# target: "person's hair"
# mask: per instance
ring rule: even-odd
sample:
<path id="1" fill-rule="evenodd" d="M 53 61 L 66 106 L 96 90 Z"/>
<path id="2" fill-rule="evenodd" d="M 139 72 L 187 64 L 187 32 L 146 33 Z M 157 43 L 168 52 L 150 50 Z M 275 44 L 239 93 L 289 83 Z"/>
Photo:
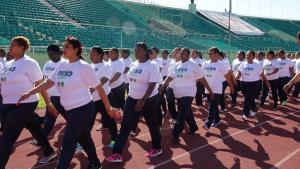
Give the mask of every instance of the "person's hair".
<path id="1" fill-rule="evenodd" d="M 220 52 L 218 48 L 216 47 L 212 47 L 208 49 L 210 50 L 208 51 L 211 51 L 215 53 L 220 54 Z"/>
<path id="2" fill-rule="evenodd" d="M 255 58 L 255 52 L 253 50 L 251 50 L 247 52 L 251 53 Z"/>
<path id="3" fill-rule="evenodd" d="M 300 38 L 300 32 L 298 32 L 297 37 L 299 40 Z"/>
<path id="4" fill-rule="evenodd" d="M 65 38 L 65 42 L 67 42 L 73 46 L 73 48 L 79 49 L 78 50 L 76 55 L 82 60 L 84 60 L 84 58 L 82 56 L 83 47 L 80 41 L 73 36 L 68 36 Z"/>
<path id="5" fill-rule="evenodd" d="M 256 54 L 261 55 L 265 55 L 265 53 L 261 51 L 260 51 Z"/>
<path id="6" fill-rule="evenodd" d="M 5 57 L 6 55 L 6 51 L 4 49 L 0 48 L 0 57 Z M 3 55 L 2 56 L 2 54 L 3 54 Z"/>
<path id="7" fill-rule="evenodd" d="M 150 58 L 150 54 L 152 54 L 152 50 L 148 48 L 147 44 L 144 42 L 139 42 L 137 43 L 136 43 L 135 47 L 138 48 L 138 47 L 144 49 L 142 50 L 146 51 L 146 56 L 145 56 L 148 61 Z"/>
<path id="8" fill-rule="evenodd" d="M 55 44 L 52 44 L 48 46 L 47 51 L 51 51 L 57 53 L 61 53 L 62 52 L 59 46 Z"/>
<path id="9" fill-rule="evenodd" d="M 246 55 L 247 54 L 243 51 L 239 51 L 239 53 L 243 55 L 244 58 Z M 249 50 L 249 52 L 250 52 L 250 51 Z"/>
<path id="10" fill-rule="evenodd" d="M 123 49 L 122 48 L 121 53 L 125 53 L 128 57 L 130 54 L 130 53 L 129 49 Z"/>
<path id="11" fill-rule="evenodd" d="M 105 55 L 109 55 L 109 51 L 107 50 L 105 50 L 104 53 Z"/>
<path id="12" fill-rule="evenodd" d="M 181 50 L 187 52 L 188 56 L 190 56 L 190 49 L 185 47 L 186 48 L 182 48 Z"/>
<path id="13" fill-rule="evenodd" d="M 296 56 L 300 56 L 300 51 L 299 51 L 295 53 Z"/>
<path id="14" fill-rule="evenodd" d="M 176 50 L 174 51 L 181 50 L 181 48 L 179 47 L 177 47 L 173 49 Z"/>
<path id="15" fill-rule="evenodd" d="M 93 50 L 97 52 L 97 54 L 99 54 L 101 59 L 103 59 L 104 53 L 103 49 L 98 46 L 95 46 L 90 49 Z"/>
<path id="16" fill-rule="evenodd" d="M 17 36 L 13 38 L 12 37 L 12 42 L 14 42 L 18 44 L 18 46 L 23 46 L 24 47 L 24 51 L 27 51 L 29 49 L 30 43 L 29 39 L 23 36 Z"/>
<path id="17" fill-rule="evenodd" d="M 200 57 L 202 60 L 203 56 L 203 53 L 199 51 L 198 52 L 199 59 Z"/>
<path id="18" fill-rule="evenodd" d="M 165 49 L 161 51 L 163 52 L 161 53 L 166 53 L 168 56 L 169 52 L 169 51 Z"/>
<path id="19" fill-rule="evenodd" d="M 219 54 L 222 58 L 225 58 L 225 55 L 223 51 L 220 51 Z"/>
<path id="20" fill-rule="evenodd" d="M 119 55 L 119 50 L 116 48 L 114 47 L 109 50 L 116 52 L 114 53 L 118 53 L 116 54 Z"/>
<path id="21" fill-rule="evenodd" d="M 285 54 L 285 51 L 283 50 L 281 50 L 277 53 L 281 54 Z"/>
<path id="22" fill-rule="evenodd" d="M 152 51 L 153 50 L 157 53 L 155 54 L 159 54 L 160 51 L 159 50 L 157 47 L 152 47 Z"/>
<path id="23" fill-rule="evenodd" d="M 273 59 L 275 56 L 275 54 L 273 50 L 269 50 L 267 53 L 269 56 L 269 54 L 272 55 Z"/>

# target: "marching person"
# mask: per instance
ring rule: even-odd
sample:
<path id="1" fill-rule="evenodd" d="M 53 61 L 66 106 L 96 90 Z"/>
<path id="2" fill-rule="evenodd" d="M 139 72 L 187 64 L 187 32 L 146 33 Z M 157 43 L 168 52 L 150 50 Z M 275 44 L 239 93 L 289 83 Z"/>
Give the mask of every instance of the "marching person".
<path id="1" fill-rule="evenodd" d="M 129 136 L 130 132 L 138 122 L 141 115 L 143 115 L 150 132 L 152 143 L 152 147 L 146 155 L 148 157 L 153 157 L 157 156 L 162 153 L 161 144 L 161 135 L 159 129 L 158 113 L 159 101 L 158 89 L 159 77 L 159 73 L 157 67 L 154 63 L 150 61 L 149 54 L 149 50 L 146 44 L 142 42 L 136 44 L 135 49 L 135 55 L 137 60 L 131 64 L 130 69 L 128 73 L 129 85 L 129 92 L 124 108 L 124 113 L 120 131 L 113 148 L 113 155 L 107 158 L 108 161 L 113 163 L 117 162 L 119 163 L 123 161 L 122 152 L 127 141 Z"/>
<path id="2" fill-rule="evenodd" d="M 4 169 L 10 157 L 14 144 L 20 135 L 23 129 L 26 128 L 30 131 L 34 138 L 36 138 L 42 147 L 45 156 L 39 160 L 39 163 L 46 163 L 55 158 L 58 154 L 54 151 L 43 132 L 41 126 L 36 121 L 34 112 L 38 105 L 39 97 L 37 94 L 28 97 L 20 102 L 18 100 L 21 96 L 21 95 L 35 86 L 40 84 L 43 80 L 40 68 L 37 62 L 33 59 L 25 54 L 31 44 L 28 39 L 22 36 L 12 38 L 10 46 L 9 53 L 14 56 L 14 60 L 10 62 L 6 66 L 1 73 L 1 94 L 3 98 L 3 103 L 1 107 L 1 127 L 2 137 L 0 143 L 0 169 Z M 48 110 L 53 114 L 57 113 L 46 92 L 41 92 L 47 105 Z"/>
<path id="3" fill-rule="evenodd" d="M 162 91 L 171 81 L 174 81 L 173 91 L 177 100 L 178 106 L 178 110 L 179 112 L 176 121 L 172 134 L 174 135 L 172 141 L 176 144 L 180 142 L 179 137 L 184 128 L 185 122 L 188 124 L 190 129 L 189 134 L 195 133 L 198 129 L 192 110 L 192 106 L 191 105 L 193 101 L 196 94 L 197 89 L 196 84 L 198 80 L 209 92 L 210 97 L 213 98 L 213 92 L 208 84 L 205 79 L 202 71 L 199 65 L 194 62 L 190 61 L 190 51 L 187 47 L 180 50 L 180 62 L 173 67 L 169 75 L 161 87 Z"/>
<path id="4" fill-rule="evenodd" d="M 127 76 L 129 69 L 130 66 L 133 61 L 130 57 L 130 53 L 129 49 L 122 49 L 121 52 L 121 57 L 120 61 L 122 61 L 123 62 L 125 66 L 125 70 L 124 70 L 123 75 L 125 86 L 126 92 L 128 95 L 129 89 L 129 83 L 127 77 Z"/>
<path id="5" fill-rule="evenodd" d="M 18 103 L 19 103 L 35 94 L 39 92 L 48 90 L 55 85 L 60 96 L 61 103 L 66 111 L 67 121 L 65 129 L 60 157 L 56 169 L 64 169 L 68 168 L 75 152 L 77 142 L 79 142 L 88 156 L 90 162 L 88 168 L 89 169 L 99 169 L 102 167 L 100 161 L 97 156 L 95 146 L 90 133 L 93 126 L 95 113 L 90 88 L 94 89 L 100 96 L 105 106 L 106 111 L 112 116 L 116 118 L 117 111 L 111 107 L 107 97 L 96 74 L 91 66 L 83 60 L 82 53 L 82 47 L 81 42 L 71 35 L 65 38 L 63 54 L 68 60 L 68 62 L 59 64 L 52 76 L 46 81 L 45 81 L 36 87 L 30 90 L 20 97 Z"/>
<path id="6" fill-rule="evenodd" d="M 221 123 L 219 115 L 220 111 L 219 112 L 218 106 L 220 103 L 221 98 L 223 91 L 223 84 L 224 78 L 230 86 L 230 90 L 232 94 L 234 92 L 234 88 L 231 77 L 230 73 L 230 69 L 221 61 L 219 61 L 220 56 L 220 52 L 218 48 L 214 47 L 213 47 L 208 50 L 209 59 L 211 60 L 204 62 L 204 63 L 201 68 L 204 72 L 204 74 L 205 78 L 213 93 L 213 98 L 209 97 L 208 99 L 209 103 L 209 114 L 207 119 L 203 127 L 206 130 L 210 129 L 211 126 L 216 127 Z M 208 93 L 207 89 L 205 93 Z"/>
<path id="7" fill-rule="evenodd" d="M 257 109 L 255 101 L 256 94 L 259 89 L 260 78 L 261 79 L 266 83 L 267 87 L 271 87 L 265 76 L 263 72 L 263 67 L 259 64 L 253 61 L 255 57 L 255 52 L 253 51 L 248 51 L 247 56 L 247 61 L 244 62 L 240 64 L 239 68 L 237 70 L 236 79 L 241 81 L 240 83 L 243 95 L 244 95 L 243 112 L 243 114 L 242 118 L 245 122 L 250 116 L 254 117 L 257 112 Z"/>
<path id="8" fill-rule="evenodd" d="M 239 66 L 244 62 L 245 58 L 246 55 L 244 51 L 239 51 L 236 58 L 232 63 L 232 70 L 235 77 L 237 75 Z M 231 94 L 232 102 L 232 107 L 235 107 L 237 103 L 236 100 L 238 95 L 238 91 L 241 91 L 241 87 L 240 80 L 238 79 L 236 79 L 235 89 L 233 94 Z"/>

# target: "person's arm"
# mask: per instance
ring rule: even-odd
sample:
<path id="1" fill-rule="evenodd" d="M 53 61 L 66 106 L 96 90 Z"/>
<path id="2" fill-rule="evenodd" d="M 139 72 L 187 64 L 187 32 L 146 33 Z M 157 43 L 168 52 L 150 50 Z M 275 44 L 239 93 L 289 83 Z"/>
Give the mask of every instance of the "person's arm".
<path id="1" fill-rule="evenodd" d="M 145 102 L 149 97 L 152 93 L 157 83 L 158 82 L 150 82 L 149 84 L 148 82 L 148 87 L 145 94 L 144 95 L 142 99 L 138 100 L 137 105 L 136 103 L 135 110 L 137 111 L 141 111 L 145 103 Z"/>
<path id="2" fill-rule="evenodd" d="M 109 85 L 110 85 L 120 78 L 120 75 L 121 77 L 122 73 L 118 72 L 114 74 L 113 78 L 109 81 Z"/>
<path id="3" fill-rule="evenodd" d="M 227 82 L 230 87 L 231 94 L 232 93 L 234 93 L 234 83 L 232 81 L 232 77 L 229 71 L 226 75 L 225 73 L 224 79 L 225 78 Z"/>
<path id="4" fill-rule="evenodd" d="M 294 75 L 294 67 L 289 67 L 289 69 L 291 77 L 295 76 Z"/>
<path id="5" fill-rule="evenodd" d="M 103 85 L 109 81 L 110 80 L 106 77 L 102 77 L 100 80 L 101 84 Z"/>
<path id="6" fill-rule="evenodd" d="M 236 81 L 240 79 L 242 74 L 241 73 L 240 71 L 237 71 L 237 73 L 235 77 L 235 79 Z"/>
<path id="7" fill-rule="evenodd" d="M 296 83 L 300 81 L 300 73 L 297 73 L 289 82 L 289 83 L 284 86 L 284 91 L 286 92 Z"/>
<path id="8" fill-rule="evenodd" d="M 279 71 L 279 68 L 276 68 L 272 71 L 274 72 L 268 73 L 265 75 L 268 76 L 275 74 Z"/>
<path id="9" fill-rule="evenodd" d="M 209 92 L 210 99 L 212 99 L 213 101 L 214 95 L 214 94 L 209 85 L 204 77 L 203 78 L 196 80 L 199 81 Z"/>
<path id="10" fill-rule="evenodd" d="M 269 89 L 271 88 L 271 86 L 268 80 L 267 79 L 265 74 L 263 73 L 261 73 L 260 76 L 261 78 L 266 84 Z"/>
<path id="11" fill-rule="evenodd" d="M 169 83 L 174 79 L 172 77 L 168 76 L 164 81 L 161 87 L 162 89 L 163 87 L 163 89 L 169 85 Z"/>
<path id="12" fill-rule="evenodd" d="M 125 67 L 125 69 L 123 73 L 123 74 L 127 74 L 127 72 L 131 69 L 129 67 Z"/>

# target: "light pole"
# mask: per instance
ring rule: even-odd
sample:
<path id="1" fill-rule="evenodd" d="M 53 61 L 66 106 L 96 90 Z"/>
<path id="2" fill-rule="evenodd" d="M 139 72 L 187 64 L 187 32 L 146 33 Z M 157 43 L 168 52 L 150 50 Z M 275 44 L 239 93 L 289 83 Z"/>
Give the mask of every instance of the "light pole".
<path id="1" fill-rule="evenodd" d="M 229 30 L 228 28 L 229 34 L 229 41 L 228 39 L 229 51 L 231 47 L 231 19 L 232 5 L 232 0 L 229 0 L 229 16 L 228 14 L 229 18 L 229 25 L 228 26 Z"/>

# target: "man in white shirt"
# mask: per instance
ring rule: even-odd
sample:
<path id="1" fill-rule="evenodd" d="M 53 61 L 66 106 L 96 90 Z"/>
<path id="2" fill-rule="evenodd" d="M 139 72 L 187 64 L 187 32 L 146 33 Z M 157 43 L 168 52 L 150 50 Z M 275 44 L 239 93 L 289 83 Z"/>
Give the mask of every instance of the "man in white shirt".
<path id="1" fill-rule="evenodd" d="M 123 75 L 125 86 L 126 92 L 128 95 L 129 91 L 129 84 L 127 76 L 129 75 L 127 75 L 130 68 L 131 63 L 133 62 L 132 58 L 130 58 L 130 51 L 127 49 L 122 49 L 121 52 L 121 58 L 120 60 L 124 63 L 125 67 L 125 69 Z"/>
<path id="2" fill-rule="evenodd" d="M 260 50 L 257 54 L 255 60 L 254 58 L 254 62 L 255 62 L 261 65 L 262 67 L 265 59 L 265 53 L 261 51 Z M 259 82 L 259 87 L 258 92 L 256 96 L 256 99 L 258 99 L 261 94 L 262 90 L 262 85 L 263 83 L 261 79 Z"/>
<path id="3" fill-rule="evenodd" d="M 109 82 L 110 87 L 113 94 L 114 99 L 114 103 L 112 103 L 112 106 L 116 108 L 120 108 L 123 109 L 125 102 L 125 86 L 124 81 L 123 74 L 125 70 L 125 66 L 123 62 L 119 60 L 119 50 L 116 48 L 112 48 L 109 53 L 109 55 L 111 62 L 112 73 L 112 77 Z"/>
<path id="4" fill-rule="evenodd" d="M 291 79 L 291 78 L 294 74 L 294 65 L 292 61 L 288 58 L 286 58 L 285 51 L 281 50 L 278 52 L 279 56 L 279 83 L 278 92 L 280 101 L 283 106 L 286 105 L 287 101 L 287 93 L 284 92 L 283 88 Z"/>
<path id="5" fill-rule="evenodd" d="M 241 64 L 242 63 L 244 62 L 246 55 L 244 51 L 239 51 L 236 57 L 236 59 L 234 59 L 231 66 L 232 66 L 232 70 L 235 77 L 238 72 L 238 69 Z M 240 80 L 236 80 L 237 83 L 235 85 L 235 89 L 233 94 L 231 94 L 232 102 L 232 107 L 235 107 L 236 105 L 236 99 L 238 95 L 238 91 L 242 91 L 241 90 Z"/>

